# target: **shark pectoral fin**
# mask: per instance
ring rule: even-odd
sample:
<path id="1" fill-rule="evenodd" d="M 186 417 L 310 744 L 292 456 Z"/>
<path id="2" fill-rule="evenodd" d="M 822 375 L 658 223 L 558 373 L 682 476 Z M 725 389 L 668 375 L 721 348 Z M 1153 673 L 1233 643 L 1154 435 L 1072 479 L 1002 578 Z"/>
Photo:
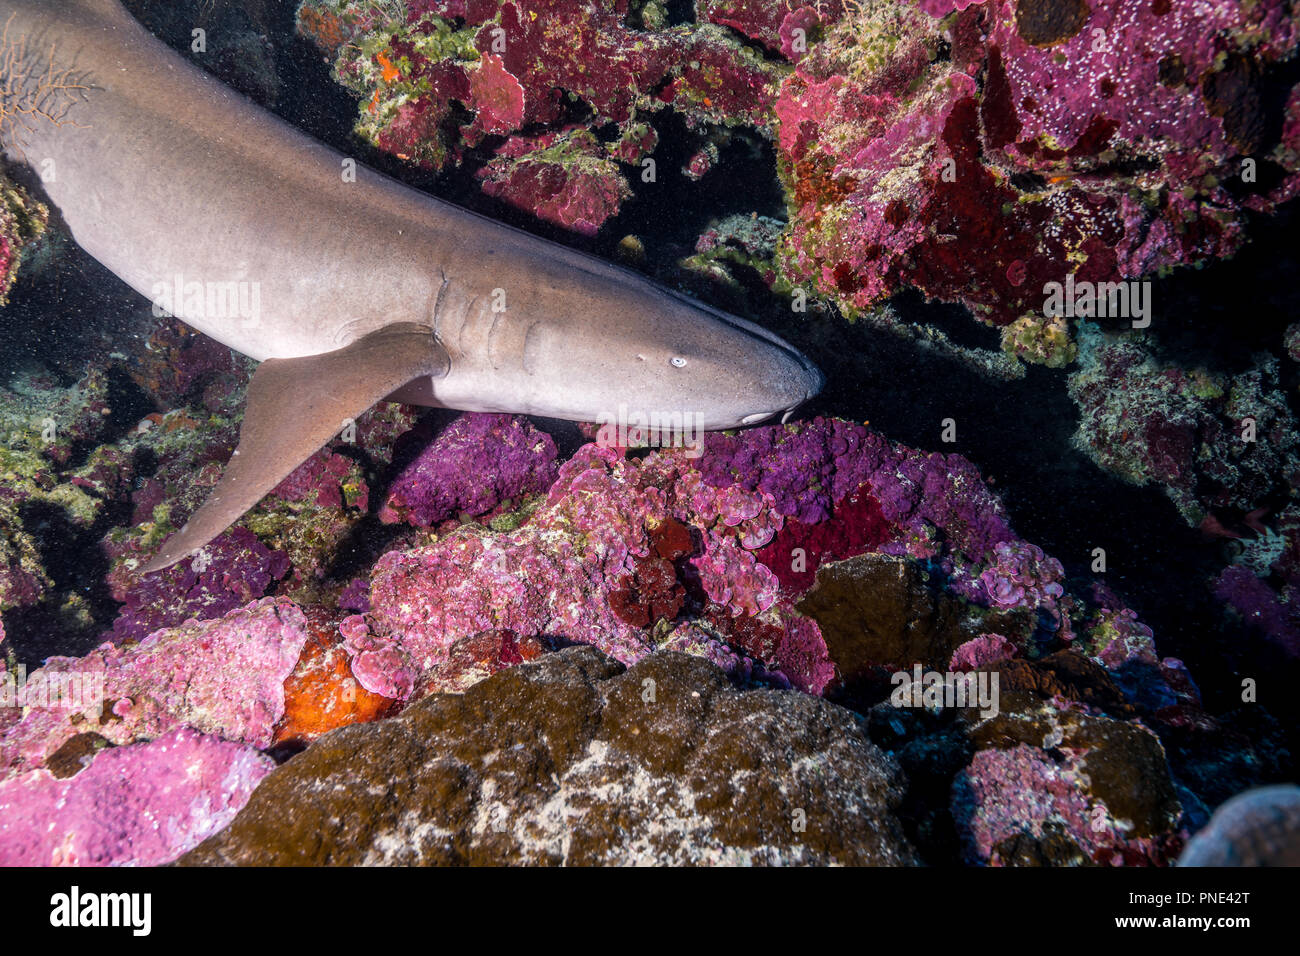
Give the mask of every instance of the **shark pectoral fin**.
<path id="1" fill-rule="evenodd" d="M 449 357 L 430 329 L 412 324 L 395 324 L 376 331 L 339 350 L 308 357 L 266 360 L 255 370 L 248 387 L 239 443 L 213 492 L 180 531 L 167 540 L 160 552 L 140 569 L 141 574 L 159 571 L 194 553 L 224 531 L 357 416 L 388 395 L 420 376 L 443 377 L 449 370 Z"/>

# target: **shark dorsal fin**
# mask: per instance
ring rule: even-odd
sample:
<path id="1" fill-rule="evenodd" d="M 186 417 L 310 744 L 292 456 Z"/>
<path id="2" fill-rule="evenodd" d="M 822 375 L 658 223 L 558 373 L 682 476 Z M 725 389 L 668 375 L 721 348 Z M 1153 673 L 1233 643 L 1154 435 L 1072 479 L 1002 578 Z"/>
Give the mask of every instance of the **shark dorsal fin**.
<path id="1" fill-rule="evenodd" d="M 345 424 L 388 395 L 421 376 L 443 377 L 449 369 L 448 355 L 429 328 L 411 324 L 393 324 L 369 334 L 342 349 L 307 357 L 266 360 L 256 370 L 249 383 L 239 442 L 216 488 L 180 531 L 167 540 L 158 554 L 140 569 L 140 573 L 159 571 L 196 552 L 237 520 L 343 428 Z"/>

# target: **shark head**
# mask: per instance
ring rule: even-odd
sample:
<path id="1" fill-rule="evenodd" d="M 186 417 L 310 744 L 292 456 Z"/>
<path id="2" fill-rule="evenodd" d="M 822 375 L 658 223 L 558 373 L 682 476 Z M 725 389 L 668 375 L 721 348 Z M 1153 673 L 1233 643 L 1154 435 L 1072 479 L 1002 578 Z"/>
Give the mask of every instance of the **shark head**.
<path id="1" fill-rule="evenodd" d="M 740 428 L 783 417 L 820 392 L 824 379 L 814 364 L 791 345 L 757 325 L 603 264 L 600 273 L 572 286 L 558 275 L 546 294 L 529 300 L 520 312 L 491 316 L 471 313 L 467 321 L 439 330 L 449 351 L 450 373 L 432 385 L 440 402 L 451 407 L 489 411 L 510 411 L 585 422 L 681 422 L 700 431 Z"/>
<path id="2" fill-rule="evenodd" d="M 690 420 L 699 421 L 705 430 L 733 429 L 785 418 L 820 392 L 825 379 L 815 365 L 797 349 L 764 328 L 681 295 L 655 290 L 663 299 L 654 319 L 645 323 L 644 334 L 628 341 L 620 354 L 612 354 L 602 370 L 604 393 L 647 415 L 681 413 Z"/>

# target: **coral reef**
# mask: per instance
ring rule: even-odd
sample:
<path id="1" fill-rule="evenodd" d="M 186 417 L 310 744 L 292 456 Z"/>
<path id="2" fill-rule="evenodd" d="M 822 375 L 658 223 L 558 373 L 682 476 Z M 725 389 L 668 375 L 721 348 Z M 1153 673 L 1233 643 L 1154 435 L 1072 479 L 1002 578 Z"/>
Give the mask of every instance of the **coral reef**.
<path id="1" fill-rule="evenodd" d="M 1021 357 L 1058 366 L 1069 361 L 1068 328 L 1044 321 L 1045 283 L 1066 281 L 1114 282 L 1232 254 L 1241 244 L 1246 213 L 1271 210 L 1297 189 L 1294 133 L 1281 65 L 1294 55 L 1298 35 L 1294 11 L 1284 3 L 1222 3 L 1204 15 L 1191 3 L 1072 5 L 994 1 L 907 5 L 877 0 L 813 21 L 815 41 L 783 82 L 775 104 L 782 174 L 788 187 L 790 217 L 781 264 L 791 278 L 835 299 L 850 316 L 870 309 L 895 290 L 909 285 L 936 299 L 965 303 L 983 320 L 1009 327 L 1004 346 Z"/>
<path id="2" fill-rule="evenodd" d="M 800 624 L 791 603 L 823 562 L 870 550 L 937 561 L 963 596 L 987 606 L 1027 607 L 1058 619 L 1059 567 L 1016 539 L 975 470 L 955 456 L 929 456 L 889 445 L 864 427 L 821 420 L 803 426 L 753 429 L 739 436 L 709 435 L 697 468 L 684 450 L 659 450 L 638 461 L 590 444 L 562 466 L 544 502 L 518 527 L 494 533 L 470 524 L 425 547 L 385 554 L 375 566 L 367 613 L 349 620 L 350 634 L 403 673 L 418 673 L 441 664 L 454 641 L 502 627 L 522 636 L 555 637 L 594 645 L 624 663 L 634 663 L 691 621 L 698 609 L 716 638 L 806 691 L 821 692 L 831 675 L 822 640 L 809 624 Z M 395 686 L 373 674 L 376 690 Z"/>
<path id="3" fill-rule="evenodd" d="M 1003 721 L 1041 721 L 1048 730 L 1020 736 L 1011 750 L 981 721 L 970 721 L 946 778 L 953 801 L 930 799 L 970 861 L 1003 863 L 1100 861 L 1167 862 L 1186 828 L 1176 799 L 1146 811 L 1139 834 L 1122 794 L 1098 792 L 1094 736 L 1129 741 L 1107 761 L 1143 760 L 1143 779 L 1173 780 L 1156 738 L 1133 719 L 1163 706 L 1196 715 L 1200 700 L 1177 661 L 1157 657 L 1149 630 L 1111 593 L 1067 593 L 1059 564 L 1012 532 L 999 502 L 965 460 L 891 445 L 866 427 L 831 419 L 707 436 L 702 458 L 667 448 L 638 457 L 590 443 L 557 468 L 554 441 L 519 418 L 463 415 L 436 436 L 380 414 L 371 445 L 406 462 L 388 485 L 381 514 L 445 530 L 437 539 L 382 555 L 370 575 L 368 595 L 349 584 L 351 617 L 273 597 L 243 602 L 318 573 L 309 552 L 277 556 L 249 530 L 238 527 L 211 548 L 210 564 L 136 582 L 123 569 L 126 605 L 116 628 L 123 647 L 107 644 L 81 659 L 54 659 L 31 677 L 100 674 L 108 707 L 94 725 L 100 742 L 127 747 L 185 727 L 254 747 L 313 747 L 328 730 L 375 720 L 424 697 L 472 692 L 503 670 L 542 659 L 559 644 L 585 642 L 632 666 L 674 649 L 711 661 L 742 686 L 791 686 L 869 710 L 908 714 L 886 699 L 892 675 L 911 666 L 995 670 L 1004 680 Z M 34 707 L 3 730 L 9 774 L 29 774 L 65 760 L 88 715 L 52 707 Z M 351 461 L 327 449 L 276 492 L 277 508 L 295 504 L 307 524 L 346 505 Z M 1050 770 L 1059 802 L 1008 809 L 997 793 L 1054 766 L 1039 745 L 1067 724 L 1079 738 L 1075 768 Z M 1079 835 L 1077 812 L 1106 826 Z M 925 853 L 944 852 L 928 830 L 920 835 Z M 934 746 L 914 728 L 904 749 Z M 1079 716 L 1065 700 L 1105 712 Z M 455 522 L 475 513 L 490 525 Z M 148 614 L 161 629 L 145 635 Z M 187 613 L 210 618 L 179 623 Z"/>
<path id="4" fill-rule="evenodd" d="M 0 397 L 0 559 L 0 612 L 34 606 L 47 598 L 54 583 L 46 553 L 48 549 L 37 529 L 51 525 L 68 529 L 71 534 L 89 536 L 115 513 L 114 503 L 127 495 L 135 478 L 138 446 L 132 438 L 114 445 L 109 440 L 123 424 L 122 411 L 112 406 L 113 377 L 109 369 L 94 366 L 77 383 L 61 388 L 52 376 L 33 371 L 16 374 Z M 68 620 L 83 620 L 89 612 L 83 601 L 74 600 L 62 609 Z"/>
<path id="5" fill-rule="evenodd" d="M 298 9 L 299 30 L 334 56 L 334 77 L 362 100 L 356 132 L 383 150 L 423 166 L 440 169 L 460 161 L 466 150 L 482 146 L 494 156 L 480 172 L 485 191 L 543 219 L 590 235 L 616 213 L 630 192 L 624 168 L 638 167 L 655 146 L 657 116 L 670 107 L 696 128 L 770 124 L 769 104 L 780 69 L 711 23 L 667 28 L 644 15 L 638 25 L 628 24 L 628 4 L 619 0 L 547 0 L 525 6 L 509 0 L 470 4 L 429 0 L 382 3 L 371 0 L 309 0 Z M 571 117 L 583 117 L 583 126 L 572 125 Z"/>
<path id="6" fill-rule="evenodd" d="M 1157 657 L 1150 635 L 1114 595 L 1067 593 L 1060 564 L 1014 534 L 1000 504 L 968 461 L 892 445 L 866 427 L 832 419 L 707 436 L 699 459 L 679 447 L 635 455 L 590 443 L 559 465 L 554 441 L 522 419 L 493 415 L 462 415 L 435 435 L 400 409 L 378 411 L 359 425 L 356 443 L 372 461 L 395 463 L 381 499 L 370 502 L 370 475 L 342 445 L 326 448 L 291 476 L 259 510 L 208 548 L 201 569 L 190 562 L 140 580 L 129 569 L 153 540 L 148 518 L 171 525 L 202 493 L 185 487 L 178 502 L 163 503 L 166 488 L 209 483 L 191 456 L 213 457 L 232 431 L 224 410 L 239 390 L 230 370 L 213 371 L 234 386 L 202 390 L 219 413 L 170 430 L 178 409 L 125 439 L 162 451 L 161 467 L 129 494 L 139 525 L 105 537 L 122 607 L 108 643 L 82 658 L 55 658 L 28 676 L 38 682 L 96 673 L 104 680 L 105 716 L 34 706 L 3 729 L 9 774 L 35 773 L 62 759 L 89 719 L 103 743 L 127 747 L 185 728 L 253 747 L 313 747 L 328 730 L 375 720 L 425 697 L 470 691 L 503 670 L 541 659 L 565 642 L 591 644 L 628 666 L 674 649 L 711 661 L 742 686 L 792 687 L 867 709 L 886 707 L 891 674 L 912 666 L 997 668 L 1010 682 L 1102 706 L 1111 722 L 1127 726 L 1140 706 L 1198 706 L 1177 663 Z M 331 549 L 271 548 L 296 521 L 312 528 L 364 503 L 383 519 L 439 533 L 384 553 L 370 572 L 330 591 L 353 615 L 304 602 Z M 1176 840 L 1177 824 L 1162 817 L 1146 842 L 1114 832 L 1101 842 L 1074 843 L 1088 860 L 1110 852 L 1135 860 L 1164 860 Z M 949 772 L 996 789 L 1001 764 L 971 729 L 965 762 Z M 1041 819 L 993 819 L 976 807 L 967 831 L 1042 836 Z M 101 405 L 91 382 L 70 400 L 68 418 L 93 442 Z M 1082 773 L 1061 777 L 1071 800 L 1117 809 L 1088 790 Z M 1067 652 L 1098 670 L 1044 669 L 1048 654 Z M 1022 705 L 1040 709 L 1044 720 L 1064 720 L 1047 698 L 1031 692 Z M 57 446 L 30 455 L 76 460 Z M 993 860 L 993 849 L 978 843 L 971 859 Z M 1046 758 L 1025 755 L 1028 774 Z"/>
<path id="7" fill-rule="evenodd" d="M 1177 854 L 1183 842 L 1176 829 L 1183 812 L 1157 736 L 1137 723 L 1112 720 L 1045 704 L 1039 709 L 995 718 L 971 731 L 976 744 L 984 744 L 953 783 L 953 816 L 964 839 L 967 862 L 987 862 L 995 865 L 1164 864 Z"/>
<path id="8" fill-rule="evenodd" d="M 555 480 L 557 451 L 553 439 L 522 418 L 504 415 L 464 414 L 436 436 L 394 479 L 379 514 L 381 521 L 391 523 L 403 520 L 419 527 L 428 527 L 461 515 L 478 519 L 508 504 L 522 504 L 524 497 L 545 492 Z M 424 435 L 419 431 L 410 433 L 410 438 L 419 440 Z"/>
<path id="9" fill-rule="evenodd" d="M 1080 322 L 1080 367 L 1068 378 L 1068 392 L 1081 412 L 1074 444 L 1102 468 L 1136 485 L 1160 485 L 1188 524 L 1197 526 L 1206 536 L 1231 540 L 1236 552 L 1212 582 L 1211 591 L 1242 624 L 1293 659 L 1300 657 L 1300 612 L 1296 599 L 1300 570 L 1296 548 L 1300 533 L 1300 512 L 1291 501 L 1300 489 L 1300 434 L 1280 360 L 1273 354 L 1257 352 L 1248 368 L 1234 375 L 1157 361 L 1150 343 L 1139 337 L 1108 335 L 1093 323 Z"/>
<path id="10" fill-rule="evenodd" d="M 1075 443 L 1102 467 L 1136 484 L 1161 483 L 1189 524 L 1198 525 L 1217 513 L 1253 511 L 1279 488 L 1297 488 L 1296 454 L 1300 449 L 1300 431 L 1280 385 L 1278 359 L 1261 353 L 1254 368 L 1232 378 L 1198 369 L 1185 369 L 1155 361 L 1137 339 L 1107 336 L 1091 323 L 1081 323 L 1079 369 L 1069 377 L 1069 391 L 1081 413 Z"/>
<path id="11" fill-rule="evenodd" d="M 46 765 L 52 754 L 89 725 L 110 744 L 123 745 L 157 736 L 182 726 L 262 748 L 270 747 L 285 709 L 284 682 L 294 671 L 309 634 L 303 611 L 285 599 L 265 598 L 210 621 L 190 621 L 119 648 L 107 643 L 81 658 L 54 657 L 25 677 L 29 687 L 46 688 L 44 698 L 28 702 L 20 719 L 7 729 L 0 743 L 0 767 L 6 774 Z M 69 699 L 55 689 L 78 686 L 99 691 L 85 699 Z"/>
<path id="12" fill-rule="evenodd" d="M 923 350 L 922 389 L 945 397 L 1006 384 L 1066 415 L 1031 437 L 1005 414 L 977 424 L 986 438 L 955 455 L 898 444 L 899 408 L 873 426 L 836 417 L 705 435 L 701 448 L 613 447 L 596 432 L 504 414 L 425 412 L 383 403 L 352 422 L 202 552 L 156 575 L 137 570 L 212 490 L 236 441 L 251 362 L 169 320 L 85 368 L 9 365 L 0 404 L 0 862 L 25 863 L 241 863 L 957 863 L 988 866 L 1276 862 L 1293 853 L 1294 788 L 1232 794 L 1286 777 L 1293 764 L 1291 716 L 1255 703 L 1255 676 L 1300 660 L 1300 438 L 1293 409 L 1300 327 L 1287 312 L 1237 356 L 1211 356 L 1189 329 L 1126 327 L 1137 287 L 1115 286 L 1061 315 L 1047 309 L 1049 283 L 1181 282 L 1177 270 L 1234 256 L 1254 223 L 1300 193 L 1300 42 L 1295 11 L 1281 0 L 1088 4 L 1000 0 L 696 1 L 693 7 L 631 0 L 305 0 L 295 20 L 357 102 L 355 133 L 423 175 L 461 169 L 458 183 L 590 240 L 621 215 L 623 258 L 783 330 L 789 317 L 818 360 L 848 343 L 883 343 L 881 369 Z M 1180 568 L 1181 618 L 1129 585 L 1164 572 L 1115 567 L 1101 585 L 1071 545 L 1080 475 L 1035 489 L 1043 456 L 1066 455 L 1074 402 L 1074 448 L 1134 496 L 1101 523 L 1170 498 L 1169 521 L 1205 546 Z M 199 4 L 213 44 L 204 65 L 265 103 L 281 98 L 273 4 Z M 0 183 L 0 304 L 49 214 L 8 181 Z M 704 197 L 713 186 L 729 195 L 675 231 L 653 221 L 664 197 Z M 141 0 L 131 5 L 155 30 L 187 45 L 191 9 Z M 865 416 L 870 401 L 829 393 L 816 412 Z M 766 186 L 726 166 L 746 147 Z M 1223 674 L 1204 668 L 1201 642 L 1222 648 Z M 835 310 L 871 330 L 832 324 Z"/>
<path id="13" fill-rule="evenodd" d="M 142 638 L 162 628 L 179 624 L 191 618 L 217 618 L 265 594 L 272 585 L 287 573 L 289 562 L 287 554 L 268 550 L 252 532 L 242 528 L 234 528 L 210 543 L 199 558 L 172 567 L 158 574 L 148 576 L 122 592 L 123 606 L 113 625 L 111 638 L 118 643 Z"/>

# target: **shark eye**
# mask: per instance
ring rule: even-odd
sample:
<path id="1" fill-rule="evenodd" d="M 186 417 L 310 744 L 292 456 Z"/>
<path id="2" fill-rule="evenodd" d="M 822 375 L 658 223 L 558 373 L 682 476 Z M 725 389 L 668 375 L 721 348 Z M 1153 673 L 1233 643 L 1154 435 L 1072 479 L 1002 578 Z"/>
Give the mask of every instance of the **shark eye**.
<path id="1" fill-rule="evenodd" d="M 679 356 L 670 357 L 670 364 L 677 368 L 683 368 L 687 363 L 685 358 Z"/>

